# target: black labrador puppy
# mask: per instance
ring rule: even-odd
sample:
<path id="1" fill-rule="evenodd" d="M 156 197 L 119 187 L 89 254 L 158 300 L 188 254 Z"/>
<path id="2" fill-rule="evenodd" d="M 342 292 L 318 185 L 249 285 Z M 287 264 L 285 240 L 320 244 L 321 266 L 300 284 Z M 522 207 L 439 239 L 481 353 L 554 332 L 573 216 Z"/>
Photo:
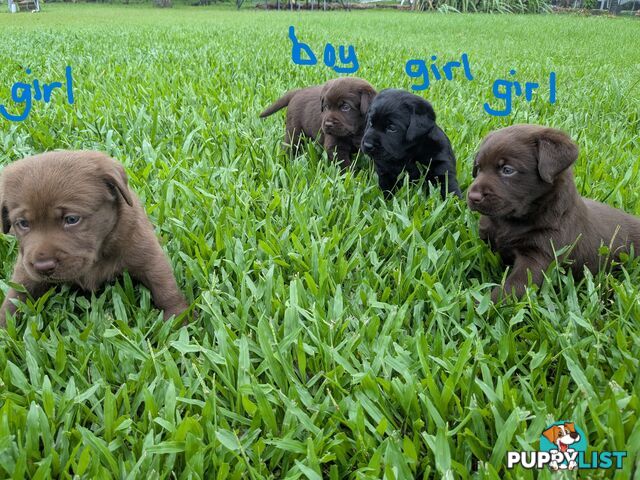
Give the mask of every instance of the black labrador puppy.
<path id="1" fill-rule="evenodd" d="M 394 191 L 399 176 L 404 169 L 412 181 L 418 180 L 421 175 L 418 162 L 426 167 L 426 180 L 440 185 L 441 194 L 444 199 L 449 192 L 461 197 L 461 193 L 456 176 L 456 160 L 449 139 L 442 129 L 436 125 L 436 115 L 430 103 L 418 96 L 399 89 L 385 89 L 376 96 L 370 106 L 367 117 L 367 122 L 361 145 L 362 150 L 373 159 L 379 180 L 379 185 L 387 197 Z"/>

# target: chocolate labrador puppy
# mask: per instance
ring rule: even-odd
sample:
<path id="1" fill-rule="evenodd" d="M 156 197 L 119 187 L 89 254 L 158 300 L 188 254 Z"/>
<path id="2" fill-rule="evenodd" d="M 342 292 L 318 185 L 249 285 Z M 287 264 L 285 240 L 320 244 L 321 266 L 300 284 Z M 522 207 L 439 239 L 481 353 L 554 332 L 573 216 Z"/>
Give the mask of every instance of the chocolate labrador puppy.
<path id="1" fill-rule="evenodd" d="M 422 176 L 417 164 L 422 164 L 426 169 L 426 180 L 432 183 L 439 183 L 442 197 L 449 192 L 461 197 L 461 193 L 456 179 L 456 160 L 449 139 L 442 129 L 436 125 L 436 115 L 430 103 L 418 96 L 402 90 L 394 89 L 385 89 L 378 94 L 371 104 L 367 118 L 367 124 L 362 141 L 362 150 L 373 159 L 380 187 L 388 198 L 396 188 L 398 178 L 402 171 L 406 171 L 413 182 Z"/>
<path id="2" fill-rule="evenodd" d="M 287 106 L 285 143 L 296 151 L 302 136 L 318 139 L 330 156 L 335 156 L 344 169 L 351 165 L 351 155 L 357 152 L 360 146 L 367 111 L 370 103 L 376 94 L 375 90 L 367 81 L 354 77 L 332 79 L 323 85 L 305 88 L 288 92 L 259 115 L 262 119 Z"/>
<path id="3" fill-rule="evenodd" d="M 500 299 L 504 294 L 522 296 L 525 291 L 529 272 L 534 283 L 541 285 L 544 273 L 554 259 L 554 250 L 574 245 L 565 256 L 572 261 L 571 268 L 575 276 L 580 277 L 585 266 L 594 273 L 611 260 L 617 260 L 621 252 L 628 252 L 631 244 L 636 251 L 640 251 L 640 219 L 600 203 L 580 197 L 576 188 L 571 167 L 578 155 L 578 147 L 564 132 L 555 129 L 534 125 L 516 125 L 492 132 L 483 141 L 476 156 L 473 171 L 474 181 L 467 192 L 468 204 L 471 209 L 480 212 L 480 237 L 498 252 L 506 263 L 513 265 L 503 289 L 497 286 L 492 292 L 494 302 Z M 605 259 L 598 257 L 601 244 L 609 247 L 611 254 Z"/>
<path id="4" fill-rule="evenodd" d="M 38 298 L 54 284 L 73 283 L 86 290 L 93 290 L 126 270 L 150 289 L 155 305 L 164 311 L 165 319 L 182 313 L 188 306 L 177 286 L 169 263 L 159 244 L 152 227 L 138 199 L 128 186 L 126 172 L 121 164 L 102 153 L 81 151 L 57 151 L 26 158 L 5 167 L 0 176 L 0 204 L 3 233 L 12 232 L 18 239 L 19 253 L 12 278 L 13 282 L 23 285 L 32 297 Z M 24 295 L 10 288 L 0 310 L 0 327 L 5 325 L 7 312 L 15 313 L 16 309 L 12 299 L 25 299 Z"/>

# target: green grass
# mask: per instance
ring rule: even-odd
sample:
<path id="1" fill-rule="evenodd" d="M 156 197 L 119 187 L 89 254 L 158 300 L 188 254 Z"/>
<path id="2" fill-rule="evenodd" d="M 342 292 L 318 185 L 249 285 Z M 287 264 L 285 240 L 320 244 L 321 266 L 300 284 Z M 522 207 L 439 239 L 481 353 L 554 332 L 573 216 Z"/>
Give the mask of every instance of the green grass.
<path id="1" fill-rule="evenodd" d="M 363 157 L 357 170 L 343 174 L 313 146 L 293 161 L 280 152 L 284 120 L 280 113 L 261 122 L 257 113 L 287 89 L 322 82 L 335 76 L 326 66 L 296 67 L 290 60 L 288 25 L 319 54 L 326 42 L 355 45 L 361 67 L 358 74 L 378 87 L 410 88 L 403 63 L 410 58 L 453 60 L 467 52 L 476 79 L 436 83 L 423 95 L 431 101 L 457 152 L 460 185 L 470 185 L 472 156 L 483 136 L 493 129 L 525 121 L 566 129 L 582 148 L 575 170 L 582 194 L 640 215 L 640 74 L 637 20 L 556 16 L 443 15 L 400 12 L 292 13 L 182 7 L 175 9 L 46 4 L 41 14 L 1 15 L 0 103 L 7 103 L 11 84 L 25 78 L 24 67 L 44 82 L 63 79 L 65 65 L 73 66 L 76 103 L 69 107 L 60 95 L 50 104 L 36 103 L 28 120 L 19 124 L 0 121 L 0 166 L 30 154 L 58 148 L 100 148 L 122 161 L 170 256 L 180 286 L 201 313 L 188 327 L 163 323 L 146 290 L 124 278 L 87 297 L 65 287 L 22 307 L 23 317 L 0 333 L 0 478 L 406 479 L 411 478 L 553 478 L 549 471 L 506 470 L 506 450 L 535 450 L 543 427 L 555 420 L 572 419 L 587 433 L 590 449 L 629 451 L 620 479 L 637 478 L 640 449 L 640 292 L 640 262 L 629 260 L 620 271 L 575 281 L 557 267 L 541 289 L 532 287 L 522 301 L 497 308 L 489 302 L 490 289 L 503 279 L 504 266 L 477 237 L 477 217 L 455 198 L 442 202 L 436 193 L 406 184 L 391 202 L 381 198 L 371 166 Z M 483 113 L 482 104 L 491 99 L 491 84 L 513 67 L 520 81 L 543 81 L 552 69 L 558 73 L 558 103 L 550 106 L 544 90 L 529 105 L 519 98 L 510 117 L 498 118 Z M 12 236 L 0 236 L 0 287 L 6 292 L 18 246 Z M 613 471 L 580 472 L 580 478 L 611 478 Z"/>

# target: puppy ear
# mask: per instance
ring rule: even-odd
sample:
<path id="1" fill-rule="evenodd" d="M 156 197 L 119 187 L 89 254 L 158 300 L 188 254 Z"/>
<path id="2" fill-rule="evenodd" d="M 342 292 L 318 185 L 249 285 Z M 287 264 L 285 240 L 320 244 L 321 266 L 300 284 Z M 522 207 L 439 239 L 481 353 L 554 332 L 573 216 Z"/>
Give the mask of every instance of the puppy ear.
<path id="1" fill-rule="evenodd" d="M 406 134 L 406 140 L 411 143 L 421 136 L 426 135 L 435 126 L 436 116 L 431 104 L 424 100 L 421 99 L 415 103 Z"/>
<path id="2" fill-rule="evenodd" d="M 2 217 L 2 233 L 9 233 L 9 230 L 11 230 L 11 223 L 9 220 L 9 210 L 4 203 L 4 197 L 2 194 L 2 177 L 0 177 L 0 214 Z"/>
<path id="3" fill-rule="evenodd" d="M 547 183 L 552 183 L 559 174 L 571 166 L 576 160 L 579 152 L 578 147 L 568 135 L 559 130 L 549 128 L 540 133 L 537 138 L 538 160 L 538 169 L 540 177 Z"/>
<path id="4" fill-rule="evenodd" d="M 132 197 L 128 185 L 128 179 L 124 167 L 118 162 L 114 160 L 111 160 L 111 167 L 106 170 L 105 177 L 105 181 L 110 190 L 116 194 L 119 194 L 129 206 L 133 205 Z"/>
<path id="5" fill-rule="evenodd" d="M 9 219 L 8 212 L 7 208 L 3 205 L 1 206 L 2 224 L 2 230 L 4 234 L 5 234 L 9 233 L 11 225 Z"/>
<path id="6" fill-rule="evenodd" d="M 557 426 L 553 426 L 542 432 L 542 435 L 550 441 L 550 442 L 555 444 L 555 443 L 557 439 Z"/>
<path id="7" fill-rule="evenodd" d="M 367 114 L 369 107 L 372 101 L 376 95 L 376 91 L 373 88 L 367 87 L 360 92 L 361 96 L 360 97 L 360 112 L 363 117 Z"/>
<path id="8" fill-rule="evenodd" d="M 334 80 L 328 80 L 322 87 L 320 94 L 321 112 L 324 112 L 325 98 L 328 90 L 333 81 Z"/>

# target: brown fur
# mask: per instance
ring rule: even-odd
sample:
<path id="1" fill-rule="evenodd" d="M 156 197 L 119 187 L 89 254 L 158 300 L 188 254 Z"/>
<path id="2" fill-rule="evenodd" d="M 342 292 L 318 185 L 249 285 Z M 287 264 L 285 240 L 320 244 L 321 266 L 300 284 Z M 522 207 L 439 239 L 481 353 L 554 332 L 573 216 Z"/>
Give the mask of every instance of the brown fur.
<path id="1" fill-rule="evenodd" d="M 476 156 L 473 172 L 475 179 L 468 191 L 468 203 L 471 209 L 480 212 L 480 236 L 498 252 L 506 263 L 513 265 L 503 289 L 497 287 L 491 294 L 495 302 L 505 293 L 510 294 L 514 291 L 518 298 L 524 294 L 530 272 L 533 282 L 539 285 L 543 282 L 543 274 L 555 258 L 553 253 L 567 246 L 575 245 L 562 260 L 568 258 L 575 277 L 581 277 L 584 266 L 595 273 L 610 260 L 618 260 L 621 252 L 628 252 L 630 244 L 638 252 L 640 248 L 640 219 L 603 204 L 581 197 L 576 188 L 571 167 L 578 155 L 578 147 L 566 134 L 558 130 L 535 125 L 516 125 L 492 132 L 484 139 Z M 611 249 L 611 256 L 606 259 L 599 256 L 599 247 L 603 244 Z M 516 173 L 512 173 L 505 166 L 514 168 Z"/>
<path id="2" fill-rule="evenodd" d="M 72 283 L 91 291 L 126 270 L 150 289 L 155 305 L 164 311 L 165 319 L 187 310 L 187 304 L 177 286 L 169 263 L 159 244 L 152 227 L 137 197 L 128 187 L 126 174 L 123 166 L 103 153 L 79 151 L 59 151 L 28 157 L 5 167 L 0 177 L 0 203 L 3 233 L 12 232 L 19 240 L 19 254 L 11 281 L 23 285 L 32 297 L 37 298 L 50 288 L 52 284 Z M 7 312 L 15 313 L 16 308 L 11 299 L 24 300 L 24 295 L 10 289 L 0 309 L 0 326 L 4 326 Z M 73 220 L 73 216 L 81 218 L 75 226 L 64 223 Z"/>
<path id="3" fill-rule="evenodd" d="M 259 115 L 263 118 L 287 106 L 285 143 L 296 150 L 302 137 L 317 138 L 329 154 L 336 157 L 344 169 L 351 164 L 351 155 L 358 151 L 365 125 L 366 112 L 377 91 L 365 80 L 352 77 L 344 77 L 331 80 L 323 85 L 305 88 L 288 92 Z"/>

